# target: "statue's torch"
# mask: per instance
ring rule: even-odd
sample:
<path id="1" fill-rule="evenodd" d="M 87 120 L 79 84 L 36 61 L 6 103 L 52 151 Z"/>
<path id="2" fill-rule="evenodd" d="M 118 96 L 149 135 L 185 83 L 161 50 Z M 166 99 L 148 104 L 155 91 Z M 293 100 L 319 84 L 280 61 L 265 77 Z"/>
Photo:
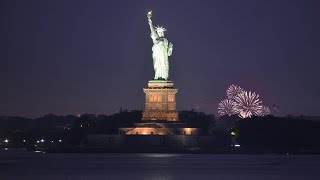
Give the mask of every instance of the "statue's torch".
<path id="1" fill-rule="evenodd" d="M 152 16 L 152 10 L 147 13 L 147 17 L 150 19 Z"/>

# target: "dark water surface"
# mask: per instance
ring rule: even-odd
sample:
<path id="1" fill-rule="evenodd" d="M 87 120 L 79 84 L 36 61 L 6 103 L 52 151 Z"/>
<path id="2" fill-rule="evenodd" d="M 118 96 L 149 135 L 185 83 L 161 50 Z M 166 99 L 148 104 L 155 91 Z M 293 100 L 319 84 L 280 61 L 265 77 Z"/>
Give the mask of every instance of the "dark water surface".
<path id="1" fill-rule="evenodd" d="M 286 179 L 291 180 L 296 179 L 307 180 L 309 179 L 320 180 L 320 155 L 252 155 L 220 154 L 53 154 L 30 152 L 18 152 L 0 151 L 0 180 L 14 180 L 18 179 L 43 180 L 58 180 L 75 179 L 84 180 L 117 179 L 128 179 L 132 180 L 139 179 L 170 179 L 196 180 L 211 179 L 221 180 L 238 179 L 236 180 Z"/>

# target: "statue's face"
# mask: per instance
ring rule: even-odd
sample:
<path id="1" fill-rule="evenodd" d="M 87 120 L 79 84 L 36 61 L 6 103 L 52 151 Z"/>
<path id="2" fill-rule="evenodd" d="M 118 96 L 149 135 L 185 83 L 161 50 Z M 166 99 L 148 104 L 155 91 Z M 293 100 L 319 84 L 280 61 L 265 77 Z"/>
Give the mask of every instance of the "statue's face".
<path id="1" fill-rule="evenodd" d="M 164 37 L 164 32 L 162 31 L 157 31 L 158 36 L 160 37 Z"/>

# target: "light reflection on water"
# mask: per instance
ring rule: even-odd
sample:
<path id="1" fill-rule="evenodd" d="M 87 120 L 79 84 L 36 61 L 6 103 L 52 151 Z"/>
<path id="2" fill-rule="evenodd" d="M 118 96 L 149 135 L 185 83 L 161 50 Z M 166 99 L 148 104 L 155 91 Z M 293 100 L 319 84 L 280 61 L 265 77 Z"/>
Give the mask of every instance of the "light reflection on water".
<path id="1" fill-rule="evenodd" d="M 318 179 L 318 167 L 320 167 L 320 156 L 318 155 L 251 155 L 225 154 L 163 154 L 159 153 L 133 154 L 96 154 L 92 153 L 84 154 L 63 154 L 59 154 L 27 152 L 16 152 L 4 151 L 0 153 L 0 169 L 1 179 L 31 179 L 61 180 L 74 179 L 89 180 L 112 179 L 125 179 L 166 180 L 181 179 L 186 180 L 219 179 L 243 179 L 248 180 L 252 179 L 256 180 L 271 179 L 288 179 L 292 180 L 297 179 Z"/>
<path id="2" fill-rule="evenodd" d="M 147 154 L 141 154 L 142 157 L 153 158 L 169 158 L 182 156 L 178 154 L 169 154 L 155 153 L 149 153 Z"/>

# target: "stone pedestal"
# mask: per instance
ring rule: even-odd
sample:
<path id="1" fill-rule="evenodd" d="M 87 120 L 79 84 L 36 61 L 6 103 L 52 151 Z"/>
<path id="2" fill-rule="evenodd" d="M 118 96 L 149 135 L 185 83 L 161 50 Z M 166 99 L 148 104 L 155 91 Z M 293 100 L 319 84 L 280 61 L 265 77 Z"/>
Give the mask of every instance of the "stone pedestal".
<path id="1" fill-rule="evenodd" d="M 173 81 L 157 80 L 151 80 L 148 84 L 148 88 L 144 88 L 143 90 L 146 95 L 145 101 L 145 105 L 144 110 L 142 114 L 142 118 L 140 123 L 135 123 L 133 127 L 127 127 L 119 128 L 119 134 L 124 135 L 145 135 L 149 136 L 158 135 L 184 135 L 197 136 L 201 134 L 202 130 L 199 128 L 191 127 L 184 123 L 180 123 L 178 117 L 178 113 L 176 109 L 176 94 L 178 90 L 173 87 Z"/>
<path id="2" fill-rule="evenodd" d="M 178 113 L 176 110 L 176 94 L 178 90 L 173 87 L 173 82 L 171 81 L 159 80 L 151 80 L 148 84 L 148 88 L 144 88 L 143 90 L 146 95 L 146 99 L 145 106 L 142 116 L 142 120 L 146 121 L 149 120 L 156 121 L 154 120 L 167 121 L 178 121 Z"/>

